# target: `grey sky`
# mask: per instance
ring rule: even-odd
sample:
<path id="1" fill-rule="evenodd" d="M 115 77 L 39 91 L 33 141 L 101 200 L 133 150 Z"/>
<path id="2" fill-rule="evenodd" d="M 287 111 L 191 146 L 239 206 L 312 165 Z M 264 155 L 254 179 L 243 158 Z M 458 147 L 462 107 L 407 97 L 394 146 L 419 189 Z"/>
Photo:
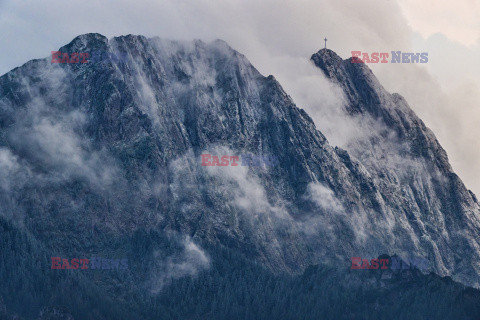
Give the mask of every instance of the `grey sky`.
<path id="1" fill-rule="evenodd" d="M 351 51 L 376 52 L 397 50 L 415 52 L 428 52 L 429 62 L 423 65 L 405 64 L 369 64 L 387 90 L 402 94 L 417 113 L 435 133 L 447 152 L 454 168 L 470 189 L 480 196 L 480 143 L 477 138 L 480 132 L 480 0 L 475 0 L 375 0 L 354 1 L 350 0 L 217 0 L 167 0 L 163 1 L 135 0 L 72 1 L 48 0 L 0 0 L 0 75 L 32 59 L 45 57 L 80 34 L 96 31 L 108 37 L 127 34 L 139 34 L 176 39 L 188 39 L 199 38 L 205 40 L 220 38 L 245 55 L 263 74 L 274 74 L 300 107 L 309 103 L 314 82 L 324 86 L 319 92 L 324 94 L 326 103 L 334 103 L 334 99 L 328 96 L 328 88 L 305 63 L 314 52 L 323 47 L 323 37 L 329 38 L 327 46 L 344 58 L 350 57 Z M 323 124 L 317 123 L 321 131 Z"/>

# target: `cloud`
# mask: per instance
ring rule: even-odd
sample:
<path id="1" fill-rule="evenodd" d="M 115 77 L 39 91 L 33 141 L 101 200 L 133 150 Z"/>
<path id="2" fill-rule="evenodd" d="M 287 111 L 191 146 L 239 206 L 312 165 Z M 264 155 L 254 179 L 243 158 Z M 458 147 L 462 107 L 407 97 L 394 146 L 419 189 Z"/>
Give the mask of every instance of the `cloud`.
<path id="1" fill-rule="evenodd" d="M 334 192 L 331 189 L 320 183 L 309 183 L 307 190 L 307 195 L 312 201 L 316 203 L 316 205 L 325 211 L 335 212 L 339 212 L 344 210 L 341 204 L 335 196 Z"/>
<path id="2" fill-rule="evenodd" d="M 111 185 L 115 172 L 115 168 L 104 163 L 106 155 L 101 152 L 93 152 L 87 141 L 81 139 L 67 126 L 71 126 L 71 122 L 67 120 L 62 124 L 51 119 L 44 118 L 36 120 L 32 127 L 26 128 L 26 130 L 16 131 L 11 138 L 17 148 L 24 148 L 29 150 L 30 162 L 37 164 L 41 163 L 50 170 L 50 177 L 60 182 L 74 178 L 84 178 L 92 184 L 98 187 Z"/>
<path id="3" fill-rule="evenodd" d="M 31 206 L 32 201 L 40 207 L 39 212 L 54 214 L 56 210 L 48 210 L 52 204 L 59 204 L 62 211 L 67 212 L 84 200 L 68 193 L 64 187 L 80 181 L 86 190 L 108 196 L 112 190 L 120 192 L 119 182 L 123 182 L 123 172 L 107 149 L 95 146 L 94 142 L 86 133 L 87 117 L 80 106 L 75 106 L 66 101 L 70 101 L 66 76 L 62 69 L 41 61 L 46 66 L 37 70 L 28 67 L 20 81 L 18 96 L 23 102 L 13 109 L 6 96 L 0 97 L 0 109 L 2 120 L 9 125 L 2 128 L 2 137 L 0 143 L 0 201 L 0 215 L 10 218 L 21 224 L 26 211 L 23 207 L 27 202 Z M 54 198 L 47 190 L 62 188 L 63 192 L 58 193 Z M 38 200 L 36 191 L 28 192 L 33 189 L 42 191 L 46 196 Z"/>
<path id="4" fill-rule="evenodd" d="M 338 237 L 338 227 L 341 221 L 346 221 L 346 213 L 340 201 L 336 197 L 333 191 L 323 183 L 313 182 L 308 185 L 305 195 L 302 198 L 314 204 L 310 211 L 298 218 L 295 222 L 299 230 L 308 236 L 318 237 L 318 235 L 323 233 L 331 240 Z M 349 226 L 352 231 L 352 226 Z"/>
<path id="5" fill-rule="evenodd" d="M 398 2 L 410 26 L 425 38 L 439 32 L 447 36 L 450 40 L 459 42 L 467 46 L 475 44 L 480 38 L 480 3 L 474 0 L 458 1 L 453 2 L 448 0 L 425 0 L 421 2 L 413 0 L 399 0 Z"/>
<path id="6" fill-rule="evenodd" d="M 225 167 L 217 166 L 206 166 L 202 167 L 209 176 L 215 179 L 213 183 L 218 191 L 226 196 L 227 199 L 231 199 L 231 205 L 243 212 L 247 218 L 255 220 L 259 219 L 264 220 L 274 219 L 278 223 L 282 220 L 290 220 L 291 218 L 284 205 L 279 198 L 275 200 L 275 192 L 270 192 L 272 198 L 268 199 L 266 187 L 262 182 L 261 177 L 261 172 L 269 168 L 263 166 L 257 167 L 253 170 L 253 167 L 239 165 L 237 166 L 229 166 Z M 227 147 L 220 146 L 216 146 L 202 152 L 214 155 L 240 155 L 244 152 L 237 152 L 233 151 Z"/>
<path id="7" fill-rule="evenodd" d="M 155 294 L 161 291 L 165 286 L 170 284 L 174 280 L 186 277 L 195 277 L 200 272 L 206 270 L 210 267 L 210 259 L 203 249 L 194 242 L 190 237 L 186 236 L 182 242 L 183 250 L 166 258 L 162 257 L 162 253 L 159 251 L 154 251 L 154 268 L 152 272 L 151 283 L 151 292 Z"/>
<path id="8" fill-rule="evenodd" d="M 18 157 L 13 154 L 9 149 L 4 147 L 0 147 L 0 188 L 3 189 L 3 192 L 9 192 L 14 186 L 18 185 L 18 180 L 25 180 L 25 177 L 21 177 L 22 175 L 24 176 L 28 175 L 28 168 L 26 171 L 22 171 L 22 166 L 19 162 Z"/>
<path id="9" fill-rule="evenodd" d="M 105 150 L 95 150 L 88 139 L 83 138 L 74 131 L 84 123 L 84 115 L 77 110 L 66 113 L 62 113 L 36 100 L 27 109 L 28 115 L 22 112 L 18 116 L 16 123 L 8 131 L 8 137 L 11 147 L 23 157 L 32 168 L 36 168 L 36 181 L 30 181 L 43 184 L 50 183 L 59 183 L 77 178 L 84 179 L 93 187 L 102 189 L 110 187 L 118 174 L 116 166 Z"/>

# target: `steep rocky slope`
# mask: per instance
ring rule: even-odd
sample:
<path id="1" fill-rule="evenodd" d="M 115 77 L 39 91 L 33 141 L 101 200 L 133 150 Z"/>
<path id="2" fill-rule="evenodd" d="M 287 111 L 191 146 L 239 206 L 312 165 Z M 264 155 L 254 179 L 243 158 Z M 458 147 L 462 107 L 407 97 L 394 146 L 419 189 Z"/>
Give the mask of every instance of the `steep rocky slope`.
<path id="1" fill-rule="evenodd" d="M 132 35 L 110 39 L 98 34 L 84 34 L 59 50 L 63 52 L 106 52 L 126 59 L 105 59 L 76 64 L 51 64 L 50 58 L 34 60 L 0 77 L 0 213 L 45 247 L 51 256 L 78 257 L 103 256 L 112 258 L 127 255 L 133 262 L 125 281 L 135 280 L 138 287 L 157 292 L 171 279 L 196 274 L 210 266 L 201 246 L 223 246 L 265 266 L 276 272 L 298 273 L 313 263 L 339 261 L 352 256 L 373 257 L 383 253 L 426 257 L 437 274 L 449 274 L 467 285 L 479 284 L 478 203 L 453 172 L 443 151 L 433 135 L 415 115 L 401 97 L 384 91 L 367 67 L 342 60 L 331 51 L 321 51 L 312 57 L 314 62 L 345 90 L 351 117 L 359 115 L 375 124 L 372 135 L 354 142 L 343 149 L 331 146 L 304 110 L 297 107 L 273 76 L 264 77 L 239 53 L 220 40 L 211 43 L 171 41 Z M 279 163 L 274 166 L 240 166 L 210 167 L 200 166 L 203 152 L 218 155 L 264 154 L 277 156 Z M 170 248 L 179 248 L 180 255 Z"/>
<path id="2" fill-rule="evenodd" d="M 390 94 L 384 89 L 368 67 L 362 63 L 352 63 L 352 58 L 343 60 L 332 51 L 324 49 L 313 55 L 311 59 L 322 72 L 342 89 L 346 103 L 345 112 L 347 117 L 366 134 L 360 134 L 348 140 L 344 147 L 367 168 L 394 216 L 395 223 L 392 229 L 392 237 L 401 242 L 410 244 L 410 250 L 424 253 L 430 260 L 435 262 L 437 272 L 444 274 L 454 273 L 464 282 L 468 283 L 479 271 L 478 243 L 480 226 L 479 215 L 480 209 L 476 196 L 466 188 L 459 178 L 452 170 L 446 153 L 433 134 L 410 108 L 404 98 L 398 94 Z"/>

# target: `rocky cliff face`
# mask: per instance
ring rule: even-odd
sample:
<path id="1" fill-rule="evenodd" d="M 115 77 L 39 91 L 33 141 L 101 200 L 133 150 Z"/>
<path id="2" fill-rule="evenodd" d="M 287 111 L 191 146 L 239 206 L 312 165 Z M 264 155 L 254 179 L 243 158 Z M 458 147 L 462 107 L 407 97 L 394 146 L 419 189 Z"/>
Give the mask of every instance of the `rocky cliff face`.
<path id="1" fill-rule="evenodd" d="M 474 194 L 466 188 L 449 164 L 447 155 L 433 134 L 410 108 L 404 98 L 398 94 L 390 94 L 381 85 L 368 67 L 362 63 L 352 63 L 351 58 L 343 60 L 332 51 L 323 49 L 312 56 L 313 63 L 323 71 L 326 76 L 342 88 L 346 102 L 345 113 L 358 127 L 371 128 L 368 133 L 358 135 L 347 142 L 345 148 L 364 165 L 381 193 L 395 220 L 391 235 L 398 241 L 409 244 L 410 250 L 422 253 L 435 263 L 436 271 L 442 274 L 457 274 L 458 278 L 467 283 L 478 275 L 479 204 Z"/>
<path id="2" fill-rule="evenodd" d="M 156 260 L 168 260 L 170 268 L 165 242 L 153 237 L 144 238 L 144 257 L 133 251 L 131 244 L 141 231 L 167 234 L 169 239 L 181 238 L 182 255 L 176 256 L 177 266 L 188 263 L 190 270 L 169 277 L 194 274 L 208 266 L 200 244 L 221 245 L 265 265 L 276 272 L 300 272 L 308 265 L 355 256 L 375 257 L 383 253 L 426 257 L 437 274 L 450 274 L 466 284 L 479 284 L 479 206 L 473 194 L 467 190 L 448 164 L 447 156 L 432 134 L 399 95 L 386 93 L 366 65 L 344 61 L 330 50 L 320 50 L 311 60 L 344 89 L 349 115 L 372 125 L 372 134 L 353 141 L 342 149 L 330 145 L 305 111 L 297 107 L 273 76 L 264 77 L 240 54 L 220 40 L 211 43 L 170 41 L 130 35 L 109 40 L 97 33 L 78 36 L 60 52 L 106 52 L 126 59 L 106 59 L 82 64 L 51 64 L 50 58 L 31 61 L 0 77 L 0 204 L 3 218 L 14 222 L 55 256 L 110 256 L 123 254 L 153 262 L 131 276 L 148 289 L 152 279 L 158 280 Z M 200 166 L 203 153 L 221 156 L 246 154 L 273 155 L 280 159 L 276 166 L 236 166 L 212 167 Z M 167 280 L 162 275 L 160 287 Z"/>

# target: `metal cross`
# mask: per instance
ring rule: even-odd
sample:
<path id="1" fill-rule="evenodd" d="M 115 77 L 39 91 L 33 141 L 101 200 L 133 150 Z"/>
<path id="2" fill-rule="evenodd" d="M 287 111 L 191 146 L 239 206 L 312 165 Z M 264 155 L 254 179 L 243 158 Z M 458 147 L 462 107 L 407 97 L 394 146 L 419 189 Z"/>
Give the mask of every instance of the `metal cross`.
<path id="1" fill-rule="evenodd" d="M 325 48 L 326 50 L 326 46 L 327 38 L 323 39 L 325 40 Z"/>

